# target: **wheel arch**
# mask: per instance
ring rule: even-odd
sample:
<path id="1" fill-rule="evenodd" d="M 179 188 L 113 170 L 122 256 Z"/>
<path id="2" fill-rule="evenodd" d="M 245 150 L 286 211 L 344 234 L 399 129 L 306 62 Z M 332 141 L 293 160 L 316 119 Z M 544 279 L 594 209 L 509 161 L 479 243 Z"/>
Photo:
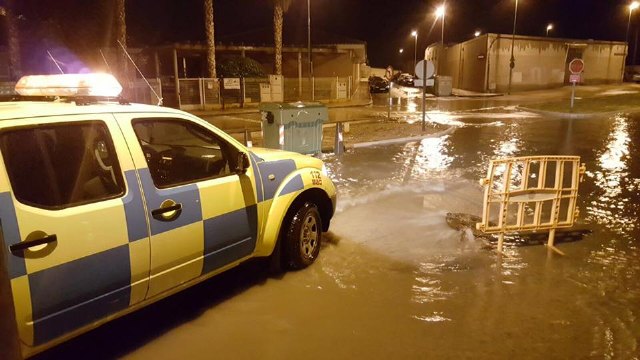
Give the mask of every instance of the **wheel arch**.
<path id="1" fill-rule="evenodd" d="M 313 202 L 317 207 L 321 219 L 323 232 L 328 230 L 330 222 L 334 212 L 333 202 L 327 193 L 321 188 L 314 187 L 306 189 L 290 199 L 285 205 L 286 197 L 279 197 L 275 199 L 270 210 L 261 244 L 257 249 L 256 256 L 269 256 L 273 251 L 277 242 L 281 235 L 283 224 L 292 217 L 296 210 L 306 202 Z M 282 214 L 281 216 L 272 216 L 277 213 Z M 279 208 L 284 210 L 286 205 L 286 211 L 278 211 Z M 275 201 L 283 201 L 277 204 Z"/>

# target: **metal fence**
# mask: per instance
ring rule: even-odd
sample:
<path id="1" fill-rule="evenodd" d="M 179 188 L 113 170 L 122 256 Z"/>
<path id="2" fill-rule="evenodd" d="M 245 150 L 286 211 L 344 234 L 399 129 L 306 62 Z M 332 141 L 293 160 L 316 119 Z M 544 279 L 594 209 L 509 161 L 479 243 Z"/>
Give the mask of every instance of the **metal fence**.
<path id="1" fill-rule="evenodd" d="M 243 81 L 244 99 L 245 103 L 257 103 L 261 101 L 260 92 L 260 84 L 265 83 L 269 83 L 268 78 L 244 78 Z"/>
<path id="2" fill-rule="evenodd" d="M 136 103 L 153 104 L 158 105 L 163 96 L 162 93 L 162 84 L 160 79 L 147 79 L 147 81 L 140 79 L 136 79 L 134 82 L 130 83 L 128 89 L 123 90 L 123 94 L 127 100 Z"/>
<path id="3" fill-rule="evenodd" d="M 218 79 L 204 78 L 188 78 L 179 80 L 179 92 L 177 102 L 179 108 L 184 110 L 207 109 L 223 106 L 242 106 L 248 103 L 259 103 L 261 99 L 261 84 L 269 84 L 269 78 L 241 78 L 241 92 L 223 90 Z M 350 99 L 354 92 L 354 87 L 352 77 L 318 77 L 310 79 L 306 78 L 283 78 L 283 100 L 288 102 L 302 100 L 323 100 Z"/>

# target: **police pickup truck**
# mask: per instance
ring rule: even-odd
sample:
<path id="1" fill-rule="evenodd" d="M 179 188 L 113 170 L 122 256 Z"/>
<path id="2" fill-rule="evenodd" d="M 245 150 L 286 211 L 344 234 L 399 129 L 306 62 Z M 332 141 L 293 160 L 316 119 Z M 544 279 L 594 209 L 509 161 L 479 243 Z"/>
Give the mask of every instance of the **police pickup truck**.
<path id="1" fill-rule="evenodd" d="M 319 254 L 322 232 L 327 230 L 336 205 L 336 191 L 320 159 L 288 152 L 245 147 L 223 131 L 188 113 L 168 108 L 114 101 L 122 89 L 115 78 L 104 74 L 25 76 L 15 86 L 23 101 L 0 103 L 0 246 L 0 263 L 5 274 L 5 288 L 10 289 L 22 356 L 28 357 L 115 318 L 140 308 L 233 267 L 250 258 L 269 256 L 284 269 L 300 269 L 312 264 Z M 40 101 L 29 101 L 29 96 L 37 96 Z"/>

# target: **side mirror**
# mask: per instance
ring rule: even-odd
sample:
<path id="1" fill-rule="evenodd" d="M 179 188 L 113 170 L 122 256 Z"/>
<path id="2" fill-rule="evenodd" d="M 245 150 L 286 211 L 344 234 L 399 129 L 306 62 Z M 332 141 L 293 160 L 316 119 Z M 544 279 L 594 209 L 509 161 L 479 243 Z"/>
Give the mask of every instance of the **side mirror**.
<path id="1" fill-rule="evenodd" d="M 239 152 L 237 156 L 236 168 L 235 170 L 237 174 L 245 174 L 247 170 L 250 165 L 250 162 L 248 157 L 246 153 L 243 152 Z"/>

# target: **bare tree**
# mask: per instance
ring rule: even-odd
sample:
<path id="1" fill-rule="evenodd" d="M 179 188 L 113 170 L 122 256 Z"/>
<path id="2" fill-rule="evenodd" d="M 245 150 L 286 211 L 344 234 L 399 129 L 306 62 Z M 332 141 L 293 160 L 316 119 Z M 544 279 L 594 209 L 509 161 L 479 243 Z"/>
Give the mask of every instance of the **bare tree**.
<path id="1" fill-rule="evenodd" d="M 5 16 L 6 22 L 8 41 L 8 52 L 9 62 L 8 66 L 9 78 L 12 80 L 17 80 L 21 75 L 21 62 L 20 53 L 19 32 L 17 22 L 18 19 L 15 12 L 15 0 L 5 0 L 6 7 L 0 7 L 0 11 L 1 15 Z"/>
<path id="2" fill-rule="evenodd" d="M 288 10 L 293 0 L 273 0 L 274 10 L 274 15 L 273 19 L 274 27 L 274 43 L 275 47 L 274 50 L 275 56 L 274 60 L 275 74 L 278 75 L 282 75 L 282 57 L 283 39 L 284 13 Z"/>
<path id="3" fill-rule="evenodd" d="M 214 19 L 214 15 L 213 0 L 204 0 L 205 27 L 207 47 L 207 64 L 208 76 L 211 78 L 217 78 L 216 69 L 215 46 Z"/>

